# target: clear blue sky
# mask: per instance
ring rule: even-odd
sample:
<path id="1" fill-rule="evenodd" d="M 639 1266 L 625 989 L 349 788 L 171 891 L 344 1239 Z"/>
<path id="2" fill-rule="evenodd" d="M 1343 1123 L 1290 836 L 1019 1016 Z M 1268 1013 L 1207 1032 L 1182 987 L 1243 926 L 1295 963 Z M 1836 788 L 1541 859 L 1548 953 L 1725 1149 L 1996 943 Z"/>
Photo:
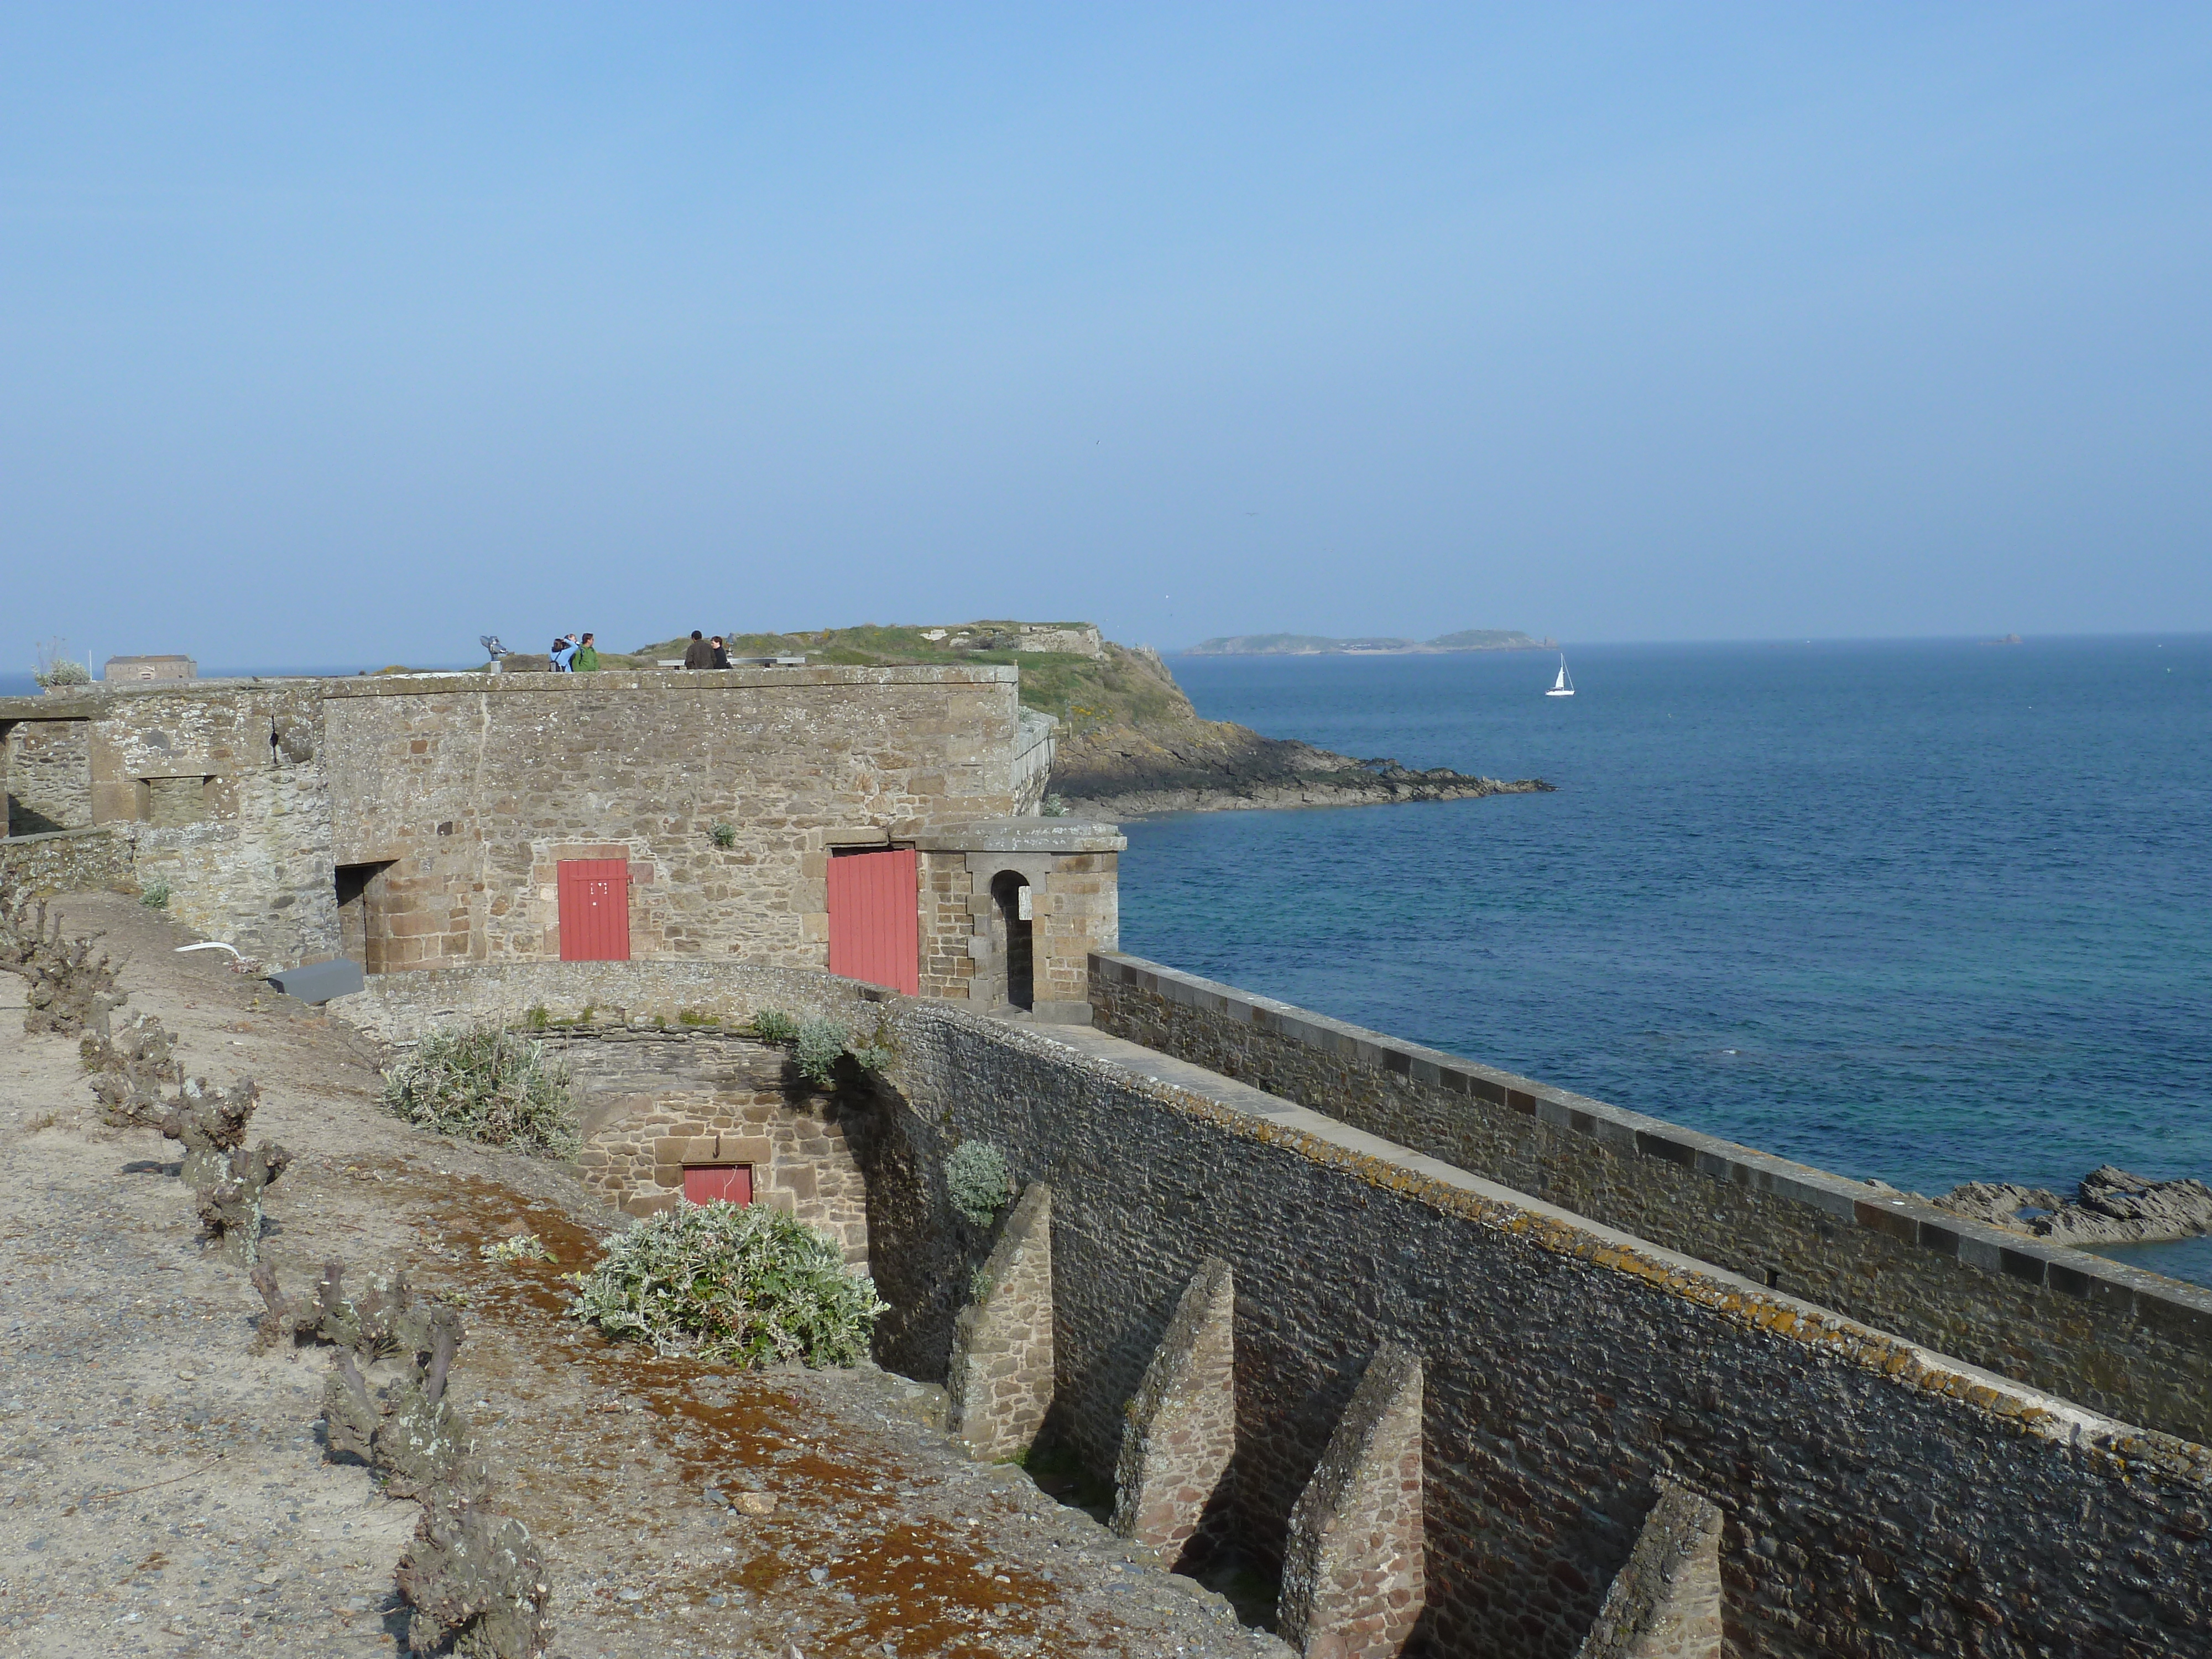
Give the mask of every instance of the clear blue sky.
<path id="1" fill-rule="evenodd" d="M 1220 631 L 1406 632 L 1505 625 L 1584 640 L 2211 629 L 2212 7 L 2153 5 L 1070 7 L 104 6 L 0 11 L 0 667 L 58 633 L 83 653 L 189 649 L 208 665 L 468 660 L 483 630 L 528 647 L 574 626 L 624 647 L 682 630 L 1005 616 L 1095 617 L 1115 636 L 1173 647 Z"/>

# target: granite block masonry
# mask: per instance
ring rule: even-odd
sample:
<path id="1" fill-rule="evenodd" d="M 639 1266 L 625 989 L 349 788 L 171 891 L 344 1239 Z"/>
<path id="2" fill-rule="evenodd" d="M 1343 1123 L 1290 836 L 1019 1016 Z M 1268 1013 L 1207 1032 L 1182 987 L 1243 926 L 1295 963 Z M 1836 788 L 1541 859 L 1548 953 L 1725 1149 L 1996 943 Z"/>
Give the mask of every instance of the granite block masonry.
<path id="1" fill-rule="evenodd" d="M 1116 1498 L 1112 1529 L 1154 1553 L 1165 1566 L 1178 1565 L 1212 1510 L 1229 1497 L 1223 1488 L 1234 1455 L 1237 1429 L 1234 1334 L 1235 1284 L 1233 1269 L 1218 1257 L 1208 1256 L 1187 1287 L 1127 1412 L 1127 1425 L 1115 1471 Z"/>
<path id="2" fill-rule="evenodd" d="M 1032 1182 L 1018 1200 L 982 1270 L 980 1292 L 958 1317 L 947 1379 L 947 1426 L 981 1460 L 1000 1461 L 1025 1454 L 1033 1444 L 1052 1405 L 1054 1374 L 1054 1326 L 1050 1191 L 1042 1182 Z"/>
<path id="3" fill-rule="evenodd" d="M 1723 1635 L 1721 1557 L 1725 1517 L 1717 1507 L 1681 1486 L 1664 1484 L 1627 1563 L 1614 1579 L 1589 1635 L 1577 1651 L 1577 1659 L 1722 1659 Z"/>
<path id="4" fill-rule="evenodd" d="M 1413 1632 L 1425 1603 L 1423 1487 L 1423 1367 L 1417 1355 L 1391 1342 L 1376 1350 L 1290 1519 L 1279 1613 L 1280 1633 L 1308 1659 L 1394 1659 Z"/>
<path id="5" fill-rule="evenodd" d="M 1477 1063 L 1124 955 L 1100 952 L 1092 958 L 1093 1021 L 1103 1029 L 1577 1213 L 2118 1418 L 2203 1442 L 2212 1437 L 2212 1291 L 1981 1224 L 1948 1211 Z"/>

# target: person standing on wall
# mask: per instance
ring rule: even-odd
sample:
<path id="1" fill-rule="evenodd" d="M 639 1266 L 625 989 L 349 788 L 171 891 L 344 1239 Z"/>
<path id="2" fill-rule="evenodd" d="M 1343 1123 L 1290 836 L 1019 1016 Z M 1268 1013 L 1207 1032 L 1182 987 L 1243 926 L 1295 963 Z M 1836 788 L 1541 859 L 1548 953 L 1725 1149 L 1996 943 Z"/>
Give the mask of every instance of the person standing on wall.
<path id="1" fill-rule="evenodd" d="M 720 636 L 715 636 L 709 641 L 712 652 L 711 667 L 716 669 L 728 669 L 732 665 L 724 639 Z"/>
<path id="2" fill-rule="evenodd" d="M 713 666 L 713 649 L 703 639 L 701 630 L 694 629 L 684 652 L 683 665 L 686 670 L 702 670 Z"/>
<path id="3" fill-rule="evenodd" d="M 573 660 L 578 648 L 577 637 L 572 634 L 556 639 L 550 653 L 552 672 L 572 672 Z"/>
<path id="4" fill-rule="evenodd" d="M 594 644 L 595 635 L 587 631 L 583 634 L 570 662 L 571 672 L 593 672 L 601 669 L 601 662 Z"/>

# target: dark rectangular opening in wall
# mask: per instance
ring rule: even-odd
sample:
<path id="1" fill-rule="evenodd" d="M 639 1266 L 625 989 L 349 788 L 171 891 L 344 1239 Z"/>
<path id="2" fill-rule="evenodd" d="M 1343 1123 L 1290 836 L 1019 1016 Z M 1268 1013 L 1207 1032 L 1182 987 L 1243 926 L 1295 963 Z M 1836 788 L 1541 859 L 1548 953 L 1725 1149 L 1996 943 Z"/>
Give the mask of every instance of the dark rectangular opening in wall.
<path id="1" fill-rule="evenodd" d="M 395 860 L 337 866 L 335 880 L 343 955 L 361 964 L 365 973 L 376 974 L 386 971 L 386 945 L 388 939 L 389 914 L 383 902 L 383 880 Z"/>

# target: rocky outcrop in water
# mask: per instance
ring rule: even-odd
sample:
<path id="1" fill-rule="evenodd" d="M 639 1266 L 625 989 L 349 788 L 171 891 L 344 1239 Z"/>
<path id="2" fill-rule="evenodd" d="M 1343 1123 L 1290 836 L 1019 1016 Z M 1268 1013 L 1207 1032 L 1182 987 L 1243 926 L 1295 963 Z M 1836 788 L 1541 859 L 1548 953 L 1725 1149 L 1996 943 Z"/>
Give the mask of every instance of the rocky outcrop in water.
<path id="1" fill-rule="evenodd" d="M 1049 787 L 1074 814 L 1114 819 L 1175 811 L 1364 805 L 1448 799 L 1550 791 L 1552 786 L 1537 778 L 1508 781 L 1463 774 L 1445 768 L 1413 769 L 1390 758 L 1357 758 L 1294 740 L 1268 738 L 1236 723 L 1200 719 L 1158 654 L 1146 647 L 1124 647 L 1109 641 L 1103 646 L 1103 676 L 1115 695 L 1071 707 L 1061 729 Z"/>
<path id="2" fill-rule="evenodd" d="M 2167 1242 L 2212 1234 L 2212 1187 L 2193 1178 L 2157 1182 L 2105 1164 L 2084 1177 L 2074 1199 L 2063 1199 L 2051 1191 L 2007 1183 L 1967 1183 L 1933 1200 L 1939 1206 L 1988 1223 L 2068 1245 L 2119 1244 Z"/>

